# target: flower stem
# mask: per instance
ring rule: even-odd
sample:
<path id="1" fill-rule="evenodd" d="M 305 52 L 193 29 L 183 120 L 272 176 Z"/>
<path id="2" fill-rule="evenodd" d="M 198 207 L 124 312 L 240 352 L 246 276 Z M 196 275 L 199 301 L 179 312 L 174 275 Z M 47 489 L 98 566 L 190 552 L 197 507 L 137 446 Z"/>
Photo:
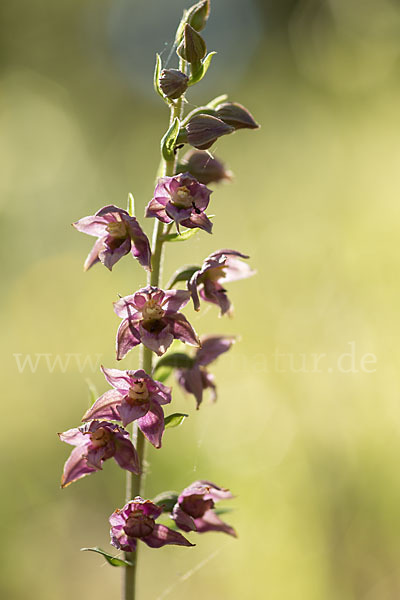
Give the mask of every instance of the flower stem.
<path id="1" fill-rule="evenodd" d="M 141 467 L 141 473 L 135 476 L 127 470 L 126 481 L 126 502 L 128 502 L 138 495 L 142 495 L 144 487 L 145 466 L 145 438 L 135 422 L 133 426 L 132 439 L 137 451 Z M 160 221 L 156 219 L 154 224 L 152 244 L 152 271 L 149 273 L 147 283 L 152 286 L 159 287 L 162 269 L 163 256 L 164 231 L 167 227 Z M 139 544 L 134 552 L 125 553 L 125 559 L 131 562 L 132 566 L 123 567 L 122 600 L 135 600 L 136 596 L 136 576 Z M 142 346 L 140 358 L 140 368 L 144 370 L 151 376 L 153 364 L 153 355 L 151 350 L 146 347 Z M 170 122 L 171 124 L 177 116 L 181 120 L 183 109 L 183 97 L 180 97 L 175 103 L 171 103 L 170 114 Z M 177 155 L 172 160 L 168 161 L 162 159 L 162 173 L 166 176 L 172 176 L 176 173 Z"/>

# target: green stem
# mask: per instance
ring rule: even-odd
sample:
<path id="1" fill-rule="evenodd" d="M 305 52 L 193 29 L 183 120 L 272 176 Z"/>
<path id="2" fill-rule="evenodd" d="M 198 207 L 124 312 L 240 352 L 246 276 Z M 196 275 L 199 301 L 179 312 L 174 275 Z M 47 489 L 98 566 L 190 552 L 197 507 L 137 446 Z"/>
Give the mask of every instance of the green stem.
<path id="1" fill-rule="evenodd" d="M 144 490 L 145 468 L 145 438 L 135 422 L 133 426 L 132 439 L 137 451 L 142 470 L 141 474 L 135 476 L 127 470 L 126 478 L 126 502 L 128 502 L 138 495 L 143 495 Z M 162 222 L 156 219 L 154 224 L 152 244 L 152 270 L 147 279 L 147 284 L 152 286 L 159 287 L 161 278 L 161 273 L 163 258 L 163 236 L 168 226 L 164 226 Z M 125 558 L 132 563 L 132 566 L 123 567 L 122 600 L 135 600 L 136 596 L 136 578 L 138 554 L 139 545 L 137 545 L 136 552 L 125 553 Z M 153 365 L 153 355 L 151 350 L 141 345 L 140 368 L 151 376 Z M 170 118 L 171 124 L 177 116 L 181 121 L 183 110 L 183 96 L 171 105 Z M 162 159 L 162 171 L 164 176 L 172 176 L 176 173 L 177 155 L 172 160 L 168 161 Z M 182 61 L 180 65 L 182 71 L 185 67 Z"/>

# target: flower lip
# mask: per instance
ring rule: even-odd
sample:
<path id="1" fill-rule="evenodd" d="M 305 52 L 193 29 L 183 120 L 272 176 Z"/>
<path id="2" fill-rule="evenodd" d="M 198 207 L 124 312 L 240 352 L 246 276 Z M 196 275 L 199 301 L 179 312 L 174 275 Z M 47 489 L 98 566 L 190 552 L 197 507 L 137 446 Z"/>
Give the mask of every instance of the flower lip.
<path id="1" fill-rule="evenodd" d="M 126 238 L 128 234 L 127 231 L 126 224 L 121 220 L 115 220 L 117 221 L 110 222 L 105 228 L 108 233 L 114 238 L 121 239 Z"/>
<path id="2" fill-rule="evenodd" d="M 197 519 L 203 517 L 206 511 L 211 510 L 214 506 L 214 501 L 211 499 L 204 499 L 204 494 L 192 494 L 192 495 L 184 497 L 179 503 L 182 509 L 193 518 Z"/>
<path id="3" fill-rule="evenodd" d="M 129 390 L 127 400 L 129 404 L 139 404 L 149 399 L 149 391 L 146 382 L 142 379 L 135 379 L 132 385 Z"/>
<path id="4" fill-rule="evenodd" d="M 191 194 L 189 189 L 185 186 L 180 186 L 171 196 L 171 201 L 176 207 L 181 208 L 189 208 L 193 206 L 193 198 Z"/>
<path id="5" fill-rule="evenodd" d="M 155 520 L 149 516 L 145 514 L 142 510 L 139 509 L 132 512 L 127 518 L 125 526 L 123 528 L 125 533 L 130 537 L 137 538 L 141 538 L 151 534 L 155 526 Z"/>
<path id="6" fill-rule="evenodd" d="M 149 298 L 144 305 L 141 310 L 142 316 L 144 321 L 151 321 L 158 320 L 164 318 L 165 312 L 154 298 Z"/>
<path id="7" fill-rule="evenodd" d="M 90 438 L 92 447 L 96 449 L 107 446 L 111 439 L 111 432 L 107 430 L 103 427 L 100 427 L 94 431 L 90 433 Z"/>

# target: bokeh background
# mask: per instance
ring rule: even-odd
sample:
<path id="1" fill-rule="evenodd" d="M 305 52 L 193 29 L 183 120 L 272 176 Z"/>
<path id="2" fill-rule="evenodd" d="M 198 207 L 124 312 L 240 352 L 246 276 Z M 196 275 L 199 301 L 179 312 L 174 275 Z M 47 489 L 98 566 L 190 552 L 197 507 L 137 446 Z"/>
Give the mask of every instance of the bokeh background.
<path id="1" fill-rule="evenodd" d="M 209 49 L 218 51 L 207 77 L 189 97 L 190 107 L 225 92 L 248 107 L 263 126 L 258 132 L 243 131 L 219 141 L 214 150 L 236 174 L 233 183 L 216 187 L 213 196 L 214 236 L 199 233 L 191 243 L 169 245 L 164 273 L 167 278 L 181 262 L 196 264 L 216 248 L 233 247 L 249 253 L 259 276 L 230 286 L 235 308 L 235 319 L 219 319 L 216 308 L 187 313 L 198 332 L 233 333 L 241 340 L 215 367 L 220 391 L 218 403 L 194 411 L 194 401 L 176 390 L 173 409 L 191 414 L 180 428 L 166 431 L 163 451 L 149 451 L 148 497 L 168 488 L 179 490 L 200 477 L 231 488 L 236 496 L 226 517 L 240 532 L 238 541 L 217 533 L 198 537 L 196 548 L 141 549 L 140 600 L 201 598 L 295 600 L 397 600 L 400 596 L 400 490 L 399 331 L 400 103 L 400 5 L 394 0 L 214 0 L 210 22 L 204 33 Z M 176 25 L 186 4 L 181 0 L 21 0 L 1 3 L 0 183 L 2 406 L 1 461 L 1 597 L 10 600 L 57 600 L 119 597 L 119 571 L 103 563 L 101 556 L 78 552 L 83 545 L 109 548 L 107 516 L 123 502 L 124 476 L 110 460 L 102 472 L 60 491 L 59 479 L 69 448 L 59 442 L 55 433 L 75 426 L 89 404 L 88 379 L 102 393 L 107 388 L 97 365 L 115 366 L 114 337 L 119 320 L 112 311 L 111 301 L 143 285 L 143 271 L 127 257 L 111 273 L 99 265 L 85 275 L 81 268 L 92 241 L 72 229 L 70 223 L 110 202 L 125 207 L 128 191 L 135 195 L 139 215 L 151 197 L 159 153 L 159 138 L 166 128 L 168 113 L 151 88 L 155 52 L 167 62 Z M 125 369 L 138 366 L 134 351 L 123 362 Z M 323 355 L 317 366 L 313 355 Z"/>

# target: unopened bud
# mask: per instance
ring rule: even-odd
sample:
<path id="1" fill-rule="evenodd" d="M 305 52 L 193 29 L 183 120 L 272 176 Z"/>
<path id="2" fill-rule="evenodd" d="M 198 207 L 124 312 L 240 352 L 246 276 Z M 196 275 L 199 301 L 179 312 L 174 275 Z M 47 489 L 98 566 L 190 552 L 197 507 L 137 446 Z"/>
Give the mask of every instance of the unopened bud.
<path id="1" fill-rule="evenodd" d="M 235 129 L 218 118 L 209 115 L 201 114 L 193 117 L 186 126 L 187 140 L 189 144 L 200 150 L 207 150 L 219 137 L 233 132 Z"/>
<path id="2" fill-rule="evenodd" d="M 257 129 L 259 126 L 254 119 L 250 112 L 245 107 L 240 104 L 227 102 L 216 107 L 216 113 L 217 117 L 229 125 L 230 125 L 236 129 L 246 128 L 251 129 Z"/>
<path id="3" fill-rule="evenodd" d="M 187 23 L 194 29 L 197 31 L 201 31 L 205 26 L 209 16 L 210 8 L 210 0 L 202 0 L 193 6 L 187 11 L 186 18 Z"/>
<path id="4" fill-rule="evenodd" d="M 211 157 L 207 152 L 199 150 L 192 150 L 186 153 L 178 167 L 178 172 L 188 172 L 196 178 L 201 183 L 205 185 L 215 182 L 217 183 L 223 180 L 230 180 L 232 177 L 232 173 L 226 170 L 224 165 L 220 160 L 215 157 Z"/>
<path id="5" fill-rule="evenodd" d="M 201 36 L 190 25 L 186 24 L 184 30 L 183 38 L 177 49 L 177 54 L 190 64 L 199 65 L 201 61 L 205 56 L 207 51 L 205 42 Z"/>
<path id="6" fill-rule="evenodd" d="M 175 69 L 165 69 L 161 71 L 159 81 L 159 85 L 163 93 L 167 98 L 172 99 L 177 99 L 187 90 L 189 78 L 183 73 L 179 70 Z"/>

